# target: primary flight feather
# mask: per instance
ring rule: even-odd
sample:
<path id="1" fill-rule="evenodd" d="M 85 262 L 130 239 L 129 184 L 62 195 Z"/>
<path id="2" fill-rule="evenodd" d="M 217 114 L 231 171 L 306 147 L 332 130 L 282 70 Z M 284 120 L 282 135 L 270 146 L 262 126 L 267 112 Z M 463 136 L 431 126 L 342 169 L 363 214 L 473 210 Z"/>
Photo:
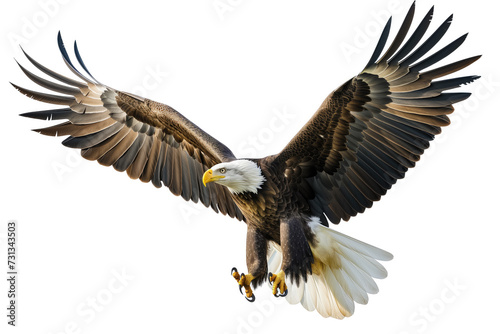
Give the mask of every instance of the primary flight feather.
<path id="1" fill-rule="evenodd" d="M 166 186 L 175 194 L 247 223 L 246 255 L 248 274 L 240 274 L 234 267 L 232 273 L 249 301 L 256 300 L 252 289 L 269 280 L 274 296 L 285 296 L 290 303 L 301 303 L 307 310 L 317 310 L 322 316 L 340 318 L 353 315 L 355 303 L 367 304 L 369 295 L 379 292 L 374 279 L 386 278 L 387 272 L 379 262 L 392 259 L 390 253 L 330 229 L 328 224 L 347 220 L 370 207 L 413 167 L 435 136 L 450 122 L 447 116 L 454 110 L 452 105 L 469 97 L 469 93 L 445 92 L 476 80 L 479 76 L 464 76 L 441 80 L 437 79 L 462 69 L 477 60 L 479 56 L 468 58 L 429 70 L 431 66 L 455 51 L 465 40 L 466 34 L 424 58 L 443 37 L 451 23 L 451 16 L 427 38 L 423 39 L 429 27 L 433 13 L 433 7 L 407 38 L 416 8 L 413 3 L 393 41 L 382 56 L 391 25 L 390 18 L 366 67 L 357 75 L 343 84 L 326 98 L 318 110 L 280 153 L 262 158 L 238 159 L 228 148 L 169 106 L 106 86 L 95 79 L 85 66 L 75 42 L 74 49 L 81 71 L 72 63 L 59 34 L 58 43 L 65 62 L 78 79 L 65 77 L 43 66 L 25 53 L 26 57 L 35 67 L 53 80 L 42 78 L 21 66 L 22 71 L 35 83 L 58 94 L 50 94 L 33 91 L 14 85 L 21 93 L 40 101 L 64 106 L 63 108 L 24 113 L 25 117 L 67 121 L 50 127 L 34 130 L 46 135 L 69 136 L 62 142 L 65 146 L 80 149 L 83 157 L 127 173 L 132 178 L 151 183 L 157 187 Z"/>

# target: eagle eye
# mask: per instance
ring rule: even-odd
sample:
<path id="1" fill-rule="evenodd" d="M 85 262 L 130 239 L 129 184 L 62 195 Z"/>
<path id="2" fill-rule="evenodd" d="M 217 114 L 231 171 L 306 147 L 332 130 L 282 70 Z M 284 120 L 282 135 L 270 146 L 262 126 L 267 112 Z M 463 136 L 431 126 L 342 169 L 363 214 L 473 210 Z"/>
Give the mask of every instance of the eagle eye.
<path id="1" fill-rule="evenodd" d="M 226 173 L 226 168 L 221 168 L 220 167 L 219 172 L 222 174 Z"/>

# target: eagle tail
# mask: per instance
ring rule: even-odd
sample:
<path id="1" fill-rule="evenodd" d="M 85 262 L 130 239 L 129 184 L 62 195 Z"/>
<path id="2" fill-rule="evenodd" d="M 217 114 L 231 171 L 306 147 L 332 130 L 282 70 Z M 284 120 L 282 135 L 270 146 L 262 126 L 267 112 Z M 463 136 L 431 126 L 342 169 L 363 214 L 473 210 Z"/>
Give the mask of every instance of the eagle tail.
<path id="1" fill-rule="evenodd" d="M 373 278 L 382 279 L 387 277 L 387 270 L 377 261 L 387 261 L 392 259 L 392 254 L 321 225 L 318 218 L 314 218 L 309 222 L 317 241 L 311 248 L 315 261 L 312 267 L 312 274 L 308 274 L 307 281 L 301 280 L 292 284 L 287 281 L 288 289 L 287 301 L 291 304 L 301 303 L 308 311 L 316 310 L 324 317 L 333 317 L 339 319 L 350 316 L 354 313 L 355 303 L 362 304 L 368 304 L 368 294 L 374 294 L 378 293 L 378 287 Z M 271 272 L 277 272 L 281 265 L 281 254 L 279 249 L 275 248 L 270 254 L 268 261 L 268 267 Z"/>

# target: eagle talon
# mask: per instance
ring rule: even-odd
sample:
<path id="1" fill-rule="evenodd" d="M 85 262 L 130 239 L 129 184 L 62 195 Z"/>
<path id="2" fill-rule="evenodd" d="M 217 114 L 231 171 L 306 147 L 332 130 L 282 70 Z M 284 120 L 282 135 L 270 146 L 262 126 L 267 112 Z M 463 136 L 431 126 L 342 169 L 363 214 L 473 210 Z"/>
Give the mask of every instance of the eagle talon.
<path id="1" fill-rule="evenodd" d="M 275 274 L 269 273 L 269 281 L 272 285 L 272 291 L 273 295 L 277 298 L 279 297 L 283 297 L 287 296 L 288 292 L 288 289 L 285 282 L 285 274 L 283 270 L 282 270 L 277 274 Z M 278 288 L 279 290 L 282 293 L 278 293 Z"/>
<path id="2" fill-rule="evenodd" d="M 250 302 L 254 302 L 255 300 L 255 295 L 252 293 L 251 297 L 249 299 L 246 295 L 245 298 L 246 300 Z"/>
<path id="3" fill-rule="evenodd" d="M 239 290 L 242 295 L 245 295 L 245 299 L 249 301 L 249 302 L 253 302 L 255 301 L 255 297 L 252 290 L 250 286 L 250 284 L 254 277 L 250 274 L 246 275 L 243 273 L 239 274 L 236 268 L 234 266 L 231 271 L 231 274 L 239 284 Z M 245 287 L 245 293 L 241 290 Z"/>
<path id="4" fill-rule="evenodd" d="M 286 297 L 288 293 L 288 289 L 286 289 L 285 292 L 280 294 L 280 293 L 273 294 L 275 295 L 273 296 L 277 298 L 280 297 Z"/>

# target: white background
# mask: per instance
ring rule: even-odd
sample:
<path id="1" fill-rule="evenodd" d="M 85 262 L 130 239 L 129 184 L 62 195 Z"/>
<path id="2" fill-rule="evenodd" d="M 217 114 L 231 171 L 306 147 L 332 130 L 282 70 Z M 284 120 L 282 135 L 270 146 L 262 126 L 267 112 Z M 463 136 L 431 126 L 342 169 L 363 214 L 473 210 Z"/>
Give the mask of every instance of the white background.
<path id="1" fill-rule="evenodd" d="M 171 105 L 232 149 L 237 156 L 259 157 L 278 152 L 305 123 L 329 92 L 359 72 L 368 61 L 389 11 L 394 15 L 392 37 L 402 21 L 411 1 L 266 1 L 260 0 L 184 1 L 85 1 L 28 0 L 13 2 L 1 11 L 2 39 L 0 91 L 2 95 L 1 168 L 1 272 L 5 273 L 5 236 L 7 219 L 17 219 L 19 228 L 18 328 L 6 326 L 7 284 L 2 277 L 0 285 L 0 332 L 21 333 L 161 333 L 174 331 L 212 333 L 269 333 L 273 331 L 406 334 L 482 332 L 498 327 L 498 280 L 499 226 L 498 127 L 500 116 L 495 102 L 500 86 L 497 14 L 486 1 L 463 2 L 438 1 L 431 32 L 452 12 L 455 20 L 439 47 L 467 32 L 471 33 L 463 46 L 448 59 L 452 61 L 479 54 L 485 55 L 459 75 L 481 74 L 483 79 L 460 90 L 474 93 L 468 101 L 458 104 L 452 118 L 453 125 L 444 130 L 414 170 L 369 211 L 334 228 L 394 253 L 396 259 L 386 264 L 390 277 L 379 282 L 380 292 L 365 306 L 357 306 L 354 316 L 344 320 L 327 319 L 272 297 L 268 287 L 258 288 L 254 305 L 244 301 L 230 272 L 233 265 L 245 273 L 245 225 L 172 195 L 167 189 L 159 189 L 78 157 L 78 153 L 59 144 L 62 139 L 42 136 L 29 130 L 46 126 L 50 123 L 18 117 L 19 113 L 52 107 L 23 97 L 8 84 L 8 80 L 32 89 L 37 86 L 26 78 L 12 58 L 33 69 L 16 46 L 19 42 L 39 63 L 70 76 L 57 50 L 56 33 L 61 30 L 69 50 L 75 38 L 90 71 L 102 82 L 122 90 L 134 92 Z M 416 25 L 433 2 L 425 0 L 417 2 Z M 216 4 L 229 6 L 225 12 L 216 9 Z M 125 274 L 125 281 L 116 280 L 117 273 Z"/>

